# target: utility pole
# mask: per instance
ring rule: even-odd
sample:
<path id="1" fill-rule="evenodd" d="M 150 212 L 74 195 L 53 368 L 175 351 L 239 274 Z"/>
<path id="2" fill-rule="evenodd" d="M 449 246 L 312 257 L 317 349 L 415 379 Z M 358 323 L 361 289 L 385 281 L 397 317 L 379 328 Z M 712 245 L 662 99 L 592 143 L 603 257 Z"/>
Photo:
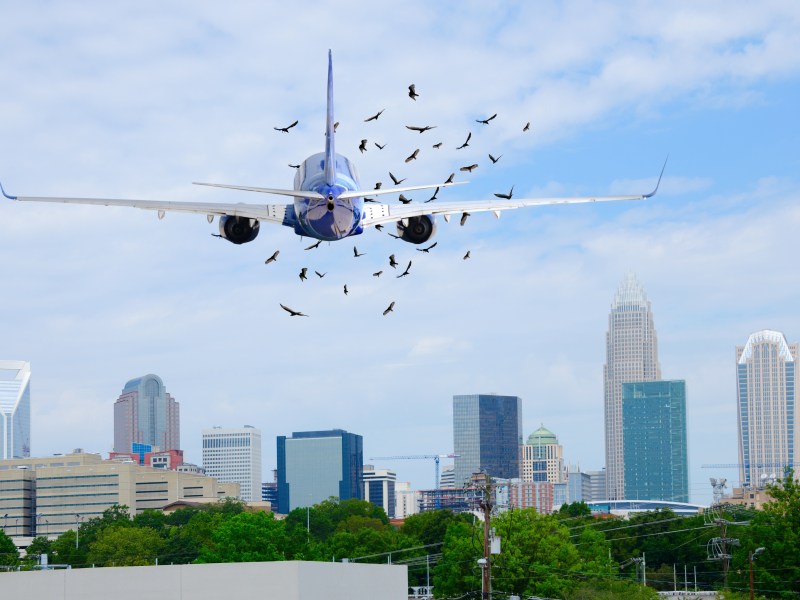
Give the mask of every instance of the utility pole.
<path id="1" fill-rule="evenodd" d="M 759 554 L 766 549 L 763 547 L 759 547 L 754 551 L 749 552 L 749 596 L 750 600 L 754 600 L 754 582 L 753 563 L 756 558 Z"/>
<path id="2" fill-rule="evenodd" d="M 484 523 L 483 556 L 484 561 L 483 568 L 483 600 L 491 600 L 491 573 L 490 536 L 490 519 L 492 506 L 491 497 L 491 488 L 489 476 L 487 476 L 484 491 L 484 496 L 480 505 L 484 513 Z"/>

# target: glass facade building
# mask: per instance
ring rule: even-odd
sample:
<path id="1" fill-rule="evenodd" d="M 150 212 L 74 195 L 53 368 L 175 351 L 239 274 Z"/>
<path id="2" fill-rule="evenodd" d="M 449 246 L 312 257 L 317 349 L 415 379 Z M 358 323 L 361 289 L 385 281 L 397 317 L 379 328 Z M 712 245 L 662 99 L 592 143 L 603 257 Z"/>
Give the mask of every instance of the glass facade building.
<path id="1" fill-rule="evenodd" d="M 629 273 L 618 288 L 610 310 L 608 330 L 606 337 L 606 363 L 604 367 L 604 403 L 605 423 L 606 491 L 604 499 L 623 499 L 625 494 L 624 441 L 624 433 L 622 421 L 622 383 L 653 381 L 661 379 L 657 347 L 657 341 L 651 305 L 641 285 L 634 274 Z"/>
<path id="2" fill-rule="evenodd" d="M 143 444 L 158 448 L 163 451 L 180 449 L 180 421 L 179 404 L 166 392 L 163 382 L 158 376 L 150 374 L 127 382 L 121 394 L 114 404 L 114 452 L 124 453 L 133 451 L 133 443 Z"/>
<path id="3" fill-rule="evenodd" d="M 363 437 L 340 429 L 324 431 L 293 432 L 292 437 L 278 436 L 277 441 L 278 471 L 278 513 L 287 514 L 295 508 L 311 506 L 333 497 L 343 500 L 352 499 L 364 500 L 363 467 Z"/>
<path id="4" fill-rule="evenodd" d="M 493 478 L 515 479 L 521 477 L 520 448 L 522 441 L 522 413 L 521 398 L 514 396 L 505 396 L 493 394 L 453 395 L 453 425 L 455 462 L 454 467 L 456 488 L 462 487 L 468 484 L 472 474 L 483 471 Z"/>
<path id="5" fill-rule="evenodd" d="M 246 502 L 259 501 L 262 495 L 262 465 L 261 430 L 248 425 L 238 428 L 227 428 L 217 427 L 202 430 L 202 447 L 203 467 L 205 474 L 225 483 L 238 483 L 240 488 L 240 498 Z"/>
<path id="6" fill-rule="evenodd" d="M 30 411 L 30 385 L 31 371 L 29 362 L 22 361 L 0 360 L 0 460 L 30 457 L 31 430 Z"/>
<path id="7" fill-rule="evenodd" d="M 770 330 L 762 330 L 751 335 L 745 345 L 736 348 L 737 370 L 737 401 L 739 444 L 740 482 L 743 487 L 762 488 L 764 480 L 782 476 L 786 468 L 794 468 L 800 448 L 800 436 L 796 421 L 796 395 L 798 343 L 788 344 L 782 333 Z"/>
<path id="8" fill-rule="evenodd" d="M 650 500 L 688 502 L 688 464 L 685 381 L 648 381 L 623 383 L 622 388 L 622 405 L 624 438 L 625 500 Z"/>

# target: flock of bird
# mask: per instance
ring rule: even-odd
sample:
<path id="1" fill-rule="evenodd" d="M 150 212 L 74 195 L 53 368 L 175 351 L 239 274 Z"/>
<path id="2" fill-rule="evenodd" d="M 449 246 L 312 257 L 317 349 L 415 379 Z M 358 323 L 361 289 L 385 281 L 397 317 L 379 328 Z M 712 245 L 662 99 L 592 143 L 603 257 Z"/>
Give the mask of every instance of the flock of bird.
<path id="1" fill-rule="evenodd" d="M 423 134 L 437 128 L 437 125 L 405 125 L 406 129 Z M 291 316 L 308 317 L 305 313 L 291 308 L 281 303 L 280 307 Z M 409 260 L 405 269 L 394 277 L 401 279 L 410 275 L 413 261 Z M 415 102 L 420 95 L 416 90 L 416 86 L 412 83 L 408 88 L 408 97 Z M 488 125 L 499 116 L 495 113 L 488 117 L 474 120 L 477 124 Z M 369 138 L 360 139 L 358 147 L 360 153 L 368 152 L 369 146 Z M 456 151 L 469 147 L 473 132 L 469 131 L 463 143 L 455 147 Z M 460 167 L 460 172 L 471 173 L 480 166 L 477 162 Z M 383 109 L 364 119 L 365 123 L 377 121 L 387 109 Z M 421 148 L 417 148 L 403 161 L 407 164 L 418 159 Z M 273 127 L 278 132 L 287 133 L 300 122 L 296 120 L 285 127 Z M 510 200 L 513 195 L 514 185 L 507 193 L 501 192 L 493 194 L 498 198 Z M 309 267 L 302 267 L 298 276 L 302 284 L 308 279 Z M 399 266 L 395 254 L 388 256 L 388 266 L 394 270 Z M 389 177 L 395 186 L 401 185 L 405 180 L 389 172 Z M 396 301 L 391 301 L 382 313 L 384 317 L 394 311 Z M 437 246 L 438 242 L 435 242 L 424 248 L 416 248 L 417 251 L 427 254 Z M 280 251 L 276 250 L 264 263 L 268 265 L 277 261 Z M 492 165 L 496 164 L 504 155 L 495 156 L 489 152 L 488 157 Z M 440 188 L 436 187 L 431 197 L 423 202 L 431 202 L 436 200 Z M 471 213 L 463 212 L 459 224 L 463 227 Z M 365 255 L 354 245 L 353 250 L 354 258 L 359 258 Z M 407 204 L 413 201 L 399 193 L 399 202 Z M 307 251 L 319 248 L 321 240 L 303 249 Z M 455 172 L 452 172 L 443 183 L 454 183 Z M 440 141 L 431 145 L 433 149 L 441 149 L 444 144 Z M 372 273 L 372 277 L 379 278 L 383 273 L 383 269 Z M 383 150 L 387 144 L 372 143 L 379 150 Z M 349 295 L 348 284 L 343 284 L 343 295 Z M 521 128 L 524 133 L 530 130 L 530 121 Z M 471 251 L 467 250 L 462 259 L 467 260 L 471 258 Z M 320 280 L 328 274 L 313 271 Z M 383 183 L 377 182 L 374 189 L 380 189 Z M 364 198 L 364 202 L 374 202 L 373 198 Z M 392 238 L 401 239 L 398 235 L 388 233 Z M 290 164 L 291 168 L 299 168 L 300 165 Z M 382 230 L 383 226 L 377 224 L 376 229 Z M 338 122 L 334 124 L 334 132 L 339 124 Z"/>

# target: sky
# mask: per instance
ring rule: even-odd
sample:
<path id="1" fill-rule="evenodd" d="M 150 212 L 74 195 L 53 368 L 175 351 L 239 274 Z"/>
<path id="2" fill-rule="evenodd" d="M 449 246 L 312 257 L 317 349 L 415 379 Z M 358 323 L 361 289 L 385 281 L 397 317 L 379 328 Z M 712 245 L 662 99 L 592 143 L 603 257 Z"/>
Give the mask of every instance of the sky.
<path id="1" fill-rule="evenodd" d="M 356 163 L 363 187 L 389 183 L 389 170 L 412 185 L 441 182 L 452 172 L 468 184 L 441 191 L 439 200 L 481 200 L 514 187 L 514 197 L 647 193 L 670 156 L 658 195 L 643 202 L 600 203 L 475 214 L 464 224 L 438 222 L 437 247 L 428 254 L 376 230 L 313 250 L 288 228 L 264 224 L 256 241 L 239 247 L 211 236 L 218 228 L 199 215 L 157 215 L 135 209 L 0 202 L 0 357 L 32 363 L 32 453 L 43 456 L 79 448 L 106 454 L 113 445 L 113 403 L 129 379 L 155 372 L 181 405 L 181 434 L 187 462 L 201 463 L 201 429 L 250 424 L 262 430 L 264 481 L 276 465 L 275 436 L 338 427 L 364 436 L 364 457 L 452 452 L 452 395 L 494 392 L 522 397 L 524 438 L 543 424 L 557 435 L 567 461 L 591 471 L 604 467 L 603 370 L 609 307 L 625 274 L 634 271 L 652 301 L 663 378 L 686 380 L 691 500 L 705 505 L 712 499 L 708 477 L 739 478 L 735 469 L 703 469 L 703 463 L 737 463 L 735 348 L 759 329 L 777 329 L 792 342 L 800 340 L 799 220 L 800 3 L 786 2 L 581 2 L 407 2 L 395 8 L 358 2 L 238 3 L 32 2 L 0 5 L 4 30 L 0 40 L 0 180 L 9 194 L 79 196 L 263 203 L 281 199 L 191 185 L 196 181 L 290 188 L 295 172 L 288 165 L 323 150 L 327 51 L 333 51 L 338 151 Z M 433 460 L 375 461 L 419 489 L 433 486 Z M 396 279 L 388 255 L 414 263 L 409 277 Z M 288 317 L 280 302 L 310 315 L 308 319 Z M 327 274 L 300 282 L 301 266 Z M 403 125 L 437 125 L 420 136 Z M 480 166 L 469 175 L 457 169 L 475 161 Z M 300 120 L 287 135 L 272 129 Z M 419 159 L 406 165 L 402 160 L 418 147 Z M 420 94 L 415 102 L 407 96 L 411 82 Z M 497 112 L 489 126 L 474 122 Z M 456 150 L 470 131 L 470 147 Z M 380 120 L 363 120 L 383 108 Z M 277 249 L 277 263 L 263 263 Z"/>

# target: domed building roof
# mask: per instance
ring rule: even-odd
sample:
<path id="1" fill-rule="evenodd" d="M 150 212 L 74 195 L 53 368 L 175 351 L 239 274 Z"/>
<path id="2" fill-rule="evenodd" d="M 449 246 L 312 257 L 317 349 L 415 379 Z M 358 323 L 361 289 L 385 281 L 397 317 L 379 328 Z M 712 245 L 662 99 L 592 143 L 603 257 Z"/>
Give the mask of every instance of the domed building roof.
<path id="1" fill-rule="evenodd" d="M 543 425 L 528 437 L 527 444 L 530 445 L 538 445 L 559 444 L 556 435 L 547 429 Z"/>

